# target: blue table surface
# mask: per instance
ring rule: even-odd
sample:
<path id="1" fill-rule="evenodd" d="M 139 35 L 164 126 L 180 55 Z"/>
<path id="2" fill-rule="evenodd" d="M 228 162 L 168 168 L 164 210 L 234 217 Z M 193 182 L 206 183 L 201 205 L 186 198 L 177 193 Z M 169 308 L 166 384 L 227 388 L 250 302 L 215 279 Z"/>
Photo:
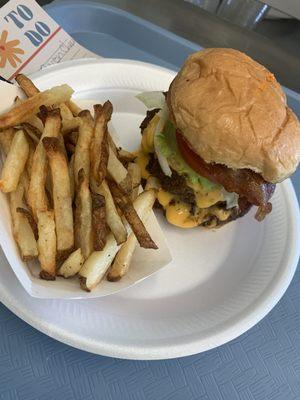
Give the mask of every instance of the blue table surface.
<path id="1" fill-rule="evenodd" d="M 216 349 L 198 355 L 165 361 L 128 361 L 94 355 L 75 349 L 51 339 L 25 323 L 0 304 L 0 400 L 45 400 L 70 399 L 87 400 L 97 399 L 160 400 L 194 400 L 198 399 L 209 400 L 251 400 L 278 399 L 291 400 L 300 398 L 300 270 L 298 269 L 292 282 L 286 293 L 273 310 L 258 324 L 246 333 L 231 342 Z M 120 57 L 134 58 L 177 67 L 181 64 L 180 58 L 170 60 L 158 55 L 150 55 L 118 38 L 96 32 L 97 39 L 89 32 L 72 29 L 67 20 L 71 18 L 70 13 L 61 13 L 58 6 L 52 6 L 47 10 L 61 24 L 67 29 L 83 44 L 99 54 Z M 298 198 L 300 200 L 299 171 L 292 177 Z M 88 8 L 85 1 L 85 13 Z M 81 22 L 86 18 L 82 15 Z"/>

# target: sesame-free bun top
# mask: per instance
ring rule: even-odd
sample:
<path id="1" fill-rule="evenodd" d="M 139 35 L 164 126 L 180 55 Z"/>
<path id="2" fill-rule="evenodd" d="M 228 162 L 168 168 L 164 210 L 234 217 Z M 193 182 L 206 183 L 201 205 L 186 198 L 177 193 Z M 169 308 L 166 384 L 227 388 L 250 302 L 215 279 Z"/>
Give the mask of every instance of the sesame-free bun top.
<path id="1" fill-rule="evenodd" d="M 190 55 L 180 71 L 171 84 L 167 98 L 171 118 L 176 126 L 181 132 L 194 151 L 208 163 L 220 163 L 234 169 L 248 168 L 262 175 L 265 180 L 274 183 L 282 181 L 294 172 L 300 160 L 300 125 L 296 116 L 286 104 L 286 97 L 275 77 L 264 67 L 243 53 L 232 49 L 215 48 L 201 51 Z"/>

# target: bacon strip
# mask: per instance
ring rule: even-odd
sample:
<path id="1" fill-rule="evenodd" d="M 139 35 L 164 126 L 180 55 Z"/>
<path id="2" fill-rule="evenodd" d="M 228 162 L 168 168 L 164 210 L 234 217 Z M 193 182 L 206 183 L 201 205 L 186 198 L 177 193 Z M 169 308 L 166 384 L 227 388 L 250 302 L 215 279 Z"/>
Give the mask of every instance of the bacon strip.
<path id="1" fill-rule="evenodd" d="M 221 185 L 229 192 L 234 192 L 247 199 L 252 204 L 259 206 L 263 206 L 264 211 L 268 209 L 266 207 L 275 190 L 275 185 L 264 180 L 262 176 L 249 169 L 242 169 L 234 170 L 225 166 L 220 164 L 206 163 L 201 157 L 197 155 L 197 172 L 202 176 L 213 182 Z M 183 157 L 187 162 L 189 158 L 189 154 L 191 150 L 181 134 L 177 130 L 177 135 L 176 135 L 179 148 Z"/>

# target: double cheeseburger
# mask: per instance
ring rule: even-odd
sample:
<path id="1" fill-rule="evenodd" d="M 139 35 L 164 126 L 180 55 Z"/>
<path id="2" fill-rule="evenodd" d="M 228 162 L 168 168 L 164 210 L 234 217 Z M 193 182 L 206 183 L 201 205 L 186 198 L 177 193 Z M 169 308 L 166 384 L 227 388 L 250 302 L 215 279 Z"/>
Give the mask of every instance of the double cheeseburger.
<path id="1" fill-rule="evenodd" d="M 276 183 L 283 181 L 295 171 L 300 160 L 300 125 L 296 116 L 287 105 L 285 95 L 272 73 L 246 55 L 236 50 L 218 48 L 201 51 L 193 54 L 188 58 L 180 71 L 172 82 L 167 93 L 154 92 L 144 93 L 138 96 L 150 109 L 141 125 L 142 141 L 137 160 L 142 169 L 142 175 L 146 179 L 151 175 L 159 180 L 158 203 L 164 210 L 167 219 L 170 223 L 180 227 L 188 228 L 197 226 L 218 227 L 245 215 L 252 206 L 257 206 L 256 219 L 260 222 L 272 209 L 271 198 L 275 190 Z"/>

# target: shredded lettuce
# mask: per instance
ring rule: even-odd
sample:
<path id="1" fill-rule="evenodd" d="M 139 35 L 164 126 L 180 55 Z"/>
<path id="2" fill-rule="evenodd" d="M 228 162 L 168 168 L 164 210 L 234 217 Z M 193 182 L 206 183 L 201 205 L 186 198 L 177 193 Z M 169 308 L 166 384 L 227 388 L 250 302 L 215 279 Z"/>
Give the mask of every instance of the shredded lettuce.
<path id="1" fill-rule="evenodd" d="M 148 109 L 159 108 L 163 108 L 165 105 L 165 98 L 162 92 L 160 91 L 151 91 L 149 92 L 143 92 L 137 95 L 136 94 L 136 98 L 142 102 Z"/>

